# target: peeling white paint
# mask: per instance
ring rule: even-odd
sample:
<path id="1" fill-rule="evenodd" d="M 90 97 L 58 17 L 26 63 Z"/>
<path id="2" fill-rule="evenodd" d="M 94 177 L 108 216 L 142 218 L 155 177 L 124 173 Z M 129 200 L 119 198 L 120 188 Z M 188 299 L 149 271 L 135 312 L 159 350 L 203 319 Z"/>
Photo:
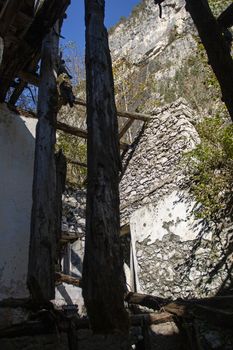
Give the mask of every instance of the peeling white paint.
<path id="1" fill-rule="evenodd" d="M 187 193 L 173 191 L 171 194 L 166 196 L 159 201 L 157 205 L 153 204 L 149 204 L 135 211 L 130 218 L 130 223 L 131 233 L 136 241 L 141 242 L 148 238 L 148 244 L 152 244 L 157 240 L 162 240 L 166 234 L 173 234 L 178 236 L 179 240 L 183 242 L 195 239 L 202 228 L 201 222 L 194 218 L 192 212 L 195 202 L 191 200 Z"/>

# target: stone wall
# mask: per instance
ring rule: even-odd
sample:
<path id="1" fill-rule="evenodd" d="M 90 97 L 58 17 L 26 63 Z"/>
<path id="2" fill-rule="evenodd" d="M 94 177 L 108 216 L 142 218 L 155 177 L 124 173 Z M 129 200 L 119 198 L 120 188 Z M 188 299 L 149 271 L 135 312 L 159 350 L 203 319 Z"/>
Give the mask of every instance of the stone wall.
<path id="1" fill-rule="evenodd" d="M 232 263 L 232 257 L 228 253 L 227 232 L 221 232 L 216 236 L 215 225 L 194 218 L 193 209 L 196 204 L 189 192 L 188 188 L 184 189 L 187 184 L 187 176 L 185 168 L 184 153 L 192 149 L 200 140 L 194 126 L 197 119 L 196 113 L 189 108 L 182 99 L 171 105 L 155 111 L 151 121 L 147 124 L 140 139 L 124 158 L 124 174 L 120 184 L 122 225 L 130 226 L 133 261 L 136 279 L 136 290 L 163 297 L 186 298 L 211 296 L 226 289 L 231 285 L 233 276 L 231 271 Z"/>
<path id="2" fill-rule="evenodd" d="M 216 237 L 215 232 L 215 227 L 194 217 L 193 209 L 196 204 L 188 190 L 183 188 L 187 181 L 187 175 L 185 169 L 184 154 L 193 148 L 200 141 L 194 125 L 198 119 L 196 113 L 181 99 L 170 105 L 157 109 L 153 113 L 151 121 L 147 123 L 132 147 L 123 158 L 123 174 L 120 184 L 121 214 L 121 227 L 127 227 L 131 234 L 131 242 L 127 239 L 122 239 L 126 262 L 131 269 L 127 268 L 127 280 L 130 288 L 147 293 L 167 297 L 177 298 L 182 297 L 186 298 L 210 296 L 222 291 L 230 286 L 232 275 L 230 271 L 232 263 L 230 254 L 226 259 L 228 249 L 226 232 L 222 232 Z M 85 193 L 70 190 L 64 196 L 64 213 L 69 213 L 66 217 L 68 227 L 70 231 L 84 232 L 85 216 Z M 71 245 L 71 256 L 70 273 L 76 276 L 81 276 L 84 245 L 84 235 L 79 240 Z M 131 259 L 129 250 L 131 244 Z M 135 281 L 132 280 L 135 273 Z"/>
<path id="3" fill-rule="evenodd" d="M 149 203 L 158 201 L 163 195 L 176 188 L 183 180 L 184 176 L 180 170 L 180 162 L 184 153 L 192 149 L 197 143 L 199 139 L 198 135 L 193 124 L 197 119 L 196 113 L 188 107 L 184 100 L 181 99 L 176 102 L 163 108 L 156 109 L 153 113 L 151 121 L 147 124 L 143 133 L 139 140 L 125 156 L 123 166 L 123 176 L 120 185 L 121 213 L 121 225 L 129 223 L 129 218 L 133 212 L 142 206 Z"/>

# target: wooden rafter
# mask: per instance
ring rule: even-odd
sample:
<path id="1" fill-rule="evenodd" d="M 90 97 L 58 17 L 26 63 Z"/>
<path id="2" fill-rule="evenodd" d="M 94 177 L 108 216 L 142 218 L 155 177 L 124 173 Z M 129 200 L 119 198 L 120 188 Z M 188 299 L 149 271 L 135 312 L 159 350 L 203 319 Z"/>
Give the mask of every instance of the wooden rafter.
<path id="1" fill-rule="evenodd" d="M 126 118 L 135 121 L 133 120 L 138 120 L 142 121 L 147 122 L 151 119 L 151 116 L 146 114 L 131 112 L 127 112 L 119 110 L 117 110 L 117 113 L 118 117 Z M 18 77 L 22 78 L 23 80 L 28 82 L 28 83 L 36 86 L 40 86 L 39 85 L 40 80 L 39 75 L 31 73 L 27 71 L 22 71 L 18 73 Z M 86 103 L 85 100 L 78 98 L 76 98 L 75 103 L 75 105 L 79 105 L 83 107 L 86 107 Z M 128 129 L 132 124 L 131 122 L 130 126 L 127 127 L 126 132 Z"/>
<path id="2" fill-rule="evenodd" d="M 31 62 L 34 58 L 36 53 L 40 50 L 43 39 L 53 26 L 57 20 L 61 20 L 71 0 L 43 0 L 43 5 L 39 8 L 38 12 L 34 15 L 34 1 L 31 1 L 30 5 L 32 9 L 31 13 L 32 19 L 27 14 L 28 6 L 24 5 L 25 1 L 11 0 L 4 11 L 3 19 L 1 19 L 0 28 L 0 33 L 7 45 L 4 49 L 4 54 L 1 66 L 0 67 L 0 79 L 1 83 L 0 90 L 0 101 L 4 103 L 7 92 L 9 89 L 13 80 L 18 76 L 19 72 L 23 71 Z M 17 19 L 14 22 L 14 29 L 12 32 L 12 26 L 9 25 L 14 17 Z M 13 3 L 16 3 L 15 7 L 11 7 Z M 8 22 L 6 16 L 10 18 Z M 22 12 L 20 15 L 18 11 Z M 24 17 L 24 11 L 26 14 Z"/>
<path id="3" fill-rule="evenodd" d="M 149 122 L 147 121 L 151 120 L 151 116 L 150 115 L 133 112 L 128 112 L 117 110 L 117 116 L 120 117 L 135 120 L 140 120 L 145 122 Z M 86 107 L 86 103 L 83 99 L 77 98 L 75 102 L 76 105 L 80 105 L 81 106 Z"/>

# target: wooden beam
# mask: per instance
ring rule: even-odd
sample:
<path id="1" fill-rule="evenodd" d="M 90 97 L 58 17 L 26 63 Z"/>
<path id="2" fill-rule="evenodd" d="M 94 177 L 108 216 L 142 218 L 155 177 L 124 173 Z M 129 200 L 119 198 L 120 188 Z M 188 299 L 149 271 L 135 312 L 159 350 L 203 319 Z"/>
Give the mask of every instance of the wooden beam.
<path id="1" fill-rule="evenodd" d="M 127 129 L 126 128 L 126 132 L 128 129 L 132 124 L 134 120 L 140 120 L 145 122 L 149 122 L 147 121 L 151 120 L 151 116 L 144 114 L 132 112 L 126 112 L 117 110 L 117 114 L 119 117 L 126 118 L 132 120 L 131 124 L 127 124 L 129 125 Z M 25 71 L 21 71 L 17 76 L 24 80 L 33 85 L 38 86 L 39 86 L 39 79 L 40 81 L 39 75 L 33 74 L 29 72 Z M 85 107 L 86 107 L 86 102 L 83 100 L 79 98 L 76 98 L 75 103 L 75 105 L 79 105 Z"/>
<path id="2" fill-rule="evenodd" d="M 87 168 L 87 164 L 76 160 L 73 160 L 69 158 L 67 158 L 67 162 L 71 164 L 72 164 L 83 167 Z"/>
<path id="3" fill-rule="evenodd" d="M 20 96 L 24 90 L 27 85 L 27 81 L 26 81 L 22 79 L 20 83 L 14 90 L 10 98 L 9 103 L 10 105 L 15 106 Z M 37 66 L 40 59 L 40 52 L 38 52 L 35 56 L 34 58 L 29 65 L 27 69 L 28 69 L 28 74 L 31 74 L 36 75 L 34 74 L 29 72 L 33 72 L 37 70 Z"/>
<path id="4" fill-rule="evenodd" d="M 88 138 L 88 132 L 85 130 L 75 127 L 69 125 L 65 123 L 59 122 L 57 122 L 56 127 L 57 125 L 57 129 L 69 134 L 80 137 L 86 139 Z M 126 150 L 128 149 L 130 145 L 123 142 L 120 142 L 120 147 L 122 150 Z"/>
<path id="5" fill-rule="evenodd" d="M 56 247 L 56 261 L 60 263 L 61 261 L 61 251 L 60 247 L 61 237 L 61 229 L 62 215 L 63 205 L 62 200 L 62 196 L 65 190 L 66 179 L 67 169 L 67 161 L 61 149 L 55 154 L 56 174 L 56 195 L 55 202 L 56 208 L 55 221 L 55 225 Z"/>
<path id="6" fill-rule="evenodd" d="M 19 84 L 14 90 L 10 98 L 9 103 L 10 105 L 15 106 L 15 105 L 17 102 L 19 98 L 23 92 L 27 85 L 27 82 L 23 81 L 22 80 Z"/>
<path id="7" fill-rule="evenodd" d="M 86 48 L 86 61 L 87 119 L 88 134 L 87 153 L 88 168 L 87 191 L 87 206 L 85 252 L 83 266 L 83 295 L 88 315 L 93 331 L 101 334 L 128 333 L 129 328 L 128 315 L 124 307 L 124 293 L 126 286 L 119 233 L 120 229 L 119 198 L 119 174 L 121 166 L 120 161 L 117 115 L 114 97 L 113 80 L 110 51 L 108 44 L 107 30 L 104 26 L 104 18 L 105 0 L 85 0 Z"/>
<path id="8" fill-rule="evenodd" d="M 119 134 L 119 139 L 121 139 L 131 126 L 133 124 L 134 120 L 135 119 L 129 119 L 124 125 L 120 131 Z"/>
<path id="9" fill-rule="evenodd" d="M 33 299 L 38 302 L 47 302 L 55 297 L 55 279 L 54 275 L 55 267 L 56 245 L 56 237 L 55 233 L 56 227 L 56 216 L 57 212 L 56 207 L 56 176 L 55 157 L 54 153 L 56 138 L 56 125 L 58 98 L 56 79 L 59 38 L 59 29 L 58 25 L 46 36 L 43 42 L 41 64 L 41 79 L 39 88 L 38 103 L 38 122 L 36 130 L 36 138 L 33 185 L 33 200 L 31 220 L 31 227 L 27 284 Z"/>
<path id="10" fill-rule="evenodd" d="M 81 129 L 77 127 L 71 126 L 65 123 L 57 121 L 56 126 L 57 129 L 62 131 L 68 134 L 80 137 L 81 138 L 87 139 L 87 137 L 88 135 L 86 130 Z"/>
<path id="11" fill-rule="evenodd" d="M 56 272 L 55 275 L 56 284 L 59 284 L 64 282 L 65 283 L 80 287 L 81 287 L 81 277 L 80 279 L 72 277 L 73 276 L 68 275 L 58 272 Z"/>
<path id="12" fill-rule="evenodd" d="M 131 112 L 126 112 L 117 110 L 117 114 L 119 117 L 136 120 L 140 120 L 145 122 L 149 122 L 147 121 L 151 120 L 151 116 L 149 115 L 139 113 Z M 75 102 L 76 105 L 80 105 L 81 106 L 86 107 L 86 103 L 83 99 L 77 98 Z"/>
<path id="13" fill-rule="evenodd" d="M 62 122 L 57 121 L 56 124 L 56 129 L 64 132 L 68 134 L 76 136 L 82 138 L 87 139 L 88 137 L 88 133 L 87 131 L 70 125 Z M 26 117 L 34 118 L 37 119 L 37 115 L 35 113 L 26 111 L 22 109 L 17 107 L 17 108 L 11 105 L 9 105 L 9 108 L 13 111 L 22 115 Z M 129 144 L 122 142 L 120 142 L 120 149 L 125 150 L 127 150 L 130 146 Z"/>
<path id="14" fill-rule="evenodd" d="M 30 71 L 21 71 L 17 74 L 18 76 L 18 77 L 26 82 L 27 82 L 32 85 L 39 86 L 40 82 L 40 78 L 38 74 L 29 72 Z"/>

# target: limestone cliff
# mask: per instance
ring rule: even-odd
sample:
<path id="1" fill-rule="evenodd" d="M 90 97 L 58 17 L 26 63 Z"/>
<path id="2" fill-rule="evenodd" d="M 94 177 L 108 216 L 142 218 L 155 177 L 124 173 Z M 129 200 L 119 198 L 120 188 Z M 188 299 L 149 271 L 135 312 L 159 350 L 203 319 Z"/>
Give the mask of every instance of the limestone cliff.
<path id="1" fill-rule="evenodd" d="M 117 104 L 124 109 L 137 110 L 150 113 L 155 108 L 174 101 L 180 97 L 186 99 L 189 104 L 202 115 L 212 114 L 222 108 L 221 97 L 217 83 L 207 62 L 204 50 L 200 42 L 190 16 L 186 10 L 184 0 L 168 0 L 163 3 L 163 16 L 159 19 L 159 11 L 153 0 L 143 0 L 133 10 L 129 18 L 121 20 L 115 27 L 110 30 L 109 37 L 114 69 Z"/>

